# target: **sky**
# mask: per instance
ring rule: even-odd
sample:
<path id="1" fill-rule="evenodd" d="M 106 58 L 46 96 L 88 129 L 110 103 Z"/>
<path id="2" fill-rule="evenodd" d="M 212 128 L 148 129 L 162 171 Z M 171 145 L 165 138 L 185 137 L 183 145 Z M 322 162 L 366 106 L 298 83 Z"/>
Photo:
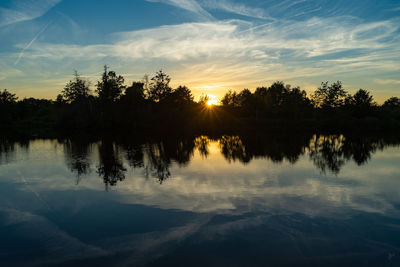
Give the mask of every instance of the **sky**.
<path id="1" fill-rule="evenodd" d="M 400 0 L 174 0 L 0 0 L 0 89 L 7 89 L 21 97 L 55 98 L 72 77 L 75 70 L 91 82 L 93 90 L 106 64 L 113 70 L 125 77 L 126 84 L 142 79 L 145 74 L 153 75 L 161 69 L 172 77 L 171 86 L 185 85 L 189 87 L 197 99 L 202 93 L 214 95 L 219 98 L 229 89 L 238 91 L 247 88 L 253 91 L 256 87 L 269 85 L 277 80 L 303 88 L 310 94 L 324 81 L 334 82 L 340 80 L 349 92 L 354 92 L 360 88 L 370 90 L 378 102 L 392 96 L 400 97 Z"/>

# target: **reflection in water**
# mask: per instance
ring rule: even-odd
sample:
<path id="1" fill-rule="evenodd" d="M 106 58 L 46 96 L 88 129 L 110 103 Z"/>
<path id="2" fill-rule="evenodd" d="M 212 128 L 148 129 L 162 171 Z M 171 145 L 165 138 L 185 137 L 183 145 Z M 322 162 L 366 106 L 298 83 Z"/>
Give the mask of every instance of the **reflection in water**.
<path id="1" fill-rule="evenodd" d="M 89 156 L 91 152 L 91 142 L 86 142 L 81 139 L 75 140 L 66 139 L 62 141 L 64 153 L 65 153 L 66 164 L 72 173 L 76 174 L 76 184 L 79 184 L 81 177 L 87 175 L 91 172 Z"/>
<path id="2" fill-rule="evenodd" d="M 223 136 L 218 138 L 200 137 L 149 139 L 136 137 L 129 140 L 117 140 L 103 139 L 95 142 L 84 140 L 35 140 L 23 143 L 0 139 L 0 238 L 6 246 L 0 246 L 0 266 L 75 266 L 232 266 L 268 266 L 272 265 L 325 266 L 327 262 L 334 266 L 352 266 L 367 262 L 372 266 L 400 266 L 400 220 L 398 187 L 400 170 L 398 163 L 400 156 L 398 148 L 387 148 L 399 144 L 399 138 L 362 137 L 347 135 L 266 135 L 254 136 Z M 76 176 L 78 187 L 69 179 Z M 356 165 L 368 165 L 361 168 Z"/>
<path id="3" fill-rule="evenodd" d="M 0 165 L 9 163 L 15 160 L 15 152 L 16 148 L 22 149 L 26 151 L 29 149 L 29 140 L 27 139 L 20 139 L 17 141 L 11 140 L 11 139 L 0 136 Z"/>
<path id="4" fill-rule="evenodd" d="M 160 184 L 172 176 L 170 166 L 174 163 L 181 167 L 186 166 L 191 160 L 196 150 L 205 159 L 210 155 L 210 143 L 216 144 L 224 158 L 230 163 L 237 161 L 246 164 L 257 158 L 267 159 L 279 164 L 284 161 L 295 164 L 301 155 L 308 155 L 315 166 L 323 174 L 329 172 L 337 175 L 347 162 L 352 161 L 360 166 L 366 163 L 378 149 L 383 149 L 388 146 L 397 146 L 400 142 L 399 138 L 387 137 L 368 137 L 336 135 L 279 135 L 237 136 L 224 135 L 214 140 L 206 136 L 159 140 L 143 141 L 139 138 L 135 138 L 117 143 L 107 139 L 97 143 L 79 140 L 61 140 L 65 157 L 66 164 L 71 172 L 76 175 L 77 185 L 83 176 L 90 174 L 91 170 L 91 156 L 97 146 L 98 155 L 97 174 L 102 178 L 106 187 L 113 186 L 124 180 L 127 169 L 124 165 L 124 159 L 132 169 L 142 170 L 144 176 L 157 178 Z M 27 149 L 29 145 L 29 141 L 19 142 L 13 142 L 6 138 L 0 138 L 0 165 L 13 161 L 15 146 Z"/>
<path id="5" fill-rule="evenodd" d="M 14 156 L 14 147 L 15 143 L 11 141 L 10 141 L 6 138 L 4 138 L 0 137 L 0 164 L 5 164 L 11 161 L 13 156 Z"/>
<path id="6" fill-rule="evenodd" d="M 210 154 L 209 150 L 209 147 L 210 139 L 206 136 L 200 136 L 195 139 L 195 146 L 198 150 L 200 154 L 203 158 L 208 158 L 206 157 Z"/>
<path id="7" fill-rule="evenodd" d="M 108 140 L 103 140 L 99 145 L 98 149 L 99 155 L 99 163 L 97 167 L 97 172 L 100 177 L 102 177 L 107 190 L 111 186 L 116 185 L 118 181 L 123 181 L 125 178 L 125 173 L 127 170 L 124 166 L 122 162 L 122 156 L 119 150 L 119 146 Z"/>

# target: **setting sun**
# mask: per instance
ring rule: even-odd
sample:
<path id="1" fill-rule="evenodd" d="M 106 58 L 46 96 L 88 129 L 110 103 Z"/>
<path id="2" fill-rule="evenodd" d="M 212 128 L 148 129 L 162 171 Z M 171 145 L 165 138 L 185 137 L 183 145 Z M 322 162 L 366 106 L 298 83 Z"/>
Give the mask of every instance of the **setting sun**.
<path id="1" fill-rule="evenodd" d="M 214 95 L 208 95 L 209 99 L 206 103 L 209 107 L 213 106 L 218 104 L 218 101 Z"/>

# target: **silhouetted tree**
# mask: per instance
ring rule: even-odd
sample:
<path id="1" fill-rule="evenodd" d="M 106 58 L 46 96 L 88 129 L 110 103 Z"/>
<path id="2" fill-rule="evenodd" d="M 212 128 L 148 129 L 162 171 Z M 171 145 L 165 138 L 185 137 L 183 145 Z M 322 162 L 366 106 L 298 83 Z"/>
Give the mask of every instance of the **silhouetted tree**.
<path id="1" fill-rule="evenodd" d="M 2 92 L 0 89 L 0 105 L 11 104 L 16 102 L 18 98 L 15 94 L 10 93 L 7 89 L 4 89 Z"/>
<path id="2" fill-rule="evenodd" d="M 199 98 L 199 99 L 198 103 L 203 106 L 205 106 L 210 99 L 211 98 L 207 95 L 203 93 Z"/>
<path id="3" fill-rule="evenodd" d="M 266 94 L 266 99 L 267 107 L 271 109 L 271 107 L 274 111 L 278 111 L 278 108 L 282 107 L 285 98 L 287 93 L 288 93 L 290 86 L 285 86 L 284 82 L 278 81 L 273 83 L 270 87 L 268 87 Z"/>
<path id="4" fill-rule="evenodd" d="M 353 96 L 349 96 L 346 100 L 347 104 L 352 110 L 353 114 L 357 117 L 361 117 L 366 116 L 372 114 L 373 110 L 373 109 L 376 105 L 376 104 L 373 100 L 373 98 L 368 91 L 361 89 L 359 89 Z"/>
<path id="5" fill-rule="evenodd" d="M 83 100 L 88 98 L 90 94 L 89 83 L 88 81 L 82 79 L 79 75 L 77 71 L 75 71 L 74 75 L 74 79 L 69 81 L 64 88 L 61 93 L 61 95 L 65 101 L 65 102 L 70 103 L 77 101 Z"/>
<path id="6" fill-rule="evenodd" d="M 311 106 L 311 102 L 307 95 L 306 91 L 302 90 L 298 87 L 291 88 L 289 87 L 286 93 L 285 97 L 283 101 L 283 111 L 294 118 L 298 118 L 301 114 L 310 110 Z"/>
<path id="7" fill-rule="evenodd" d="M 165 99 L 172 93 L 172 89 L 169 85 L 171 78 L 161 70 L 157 72 L 155 76 L 151 78 L 151 82 L 149 86 L 148 98 L 153 101 L 155 102 L 159 102 Z"/>
<path id="8" fill-rule="evenodd" d="M 180 86 L 172 92 L 171 97 L 173 103 L 179 106 L 186 105 L 184 104 L 189 104 L 193 103 L 194 98 L 189 88 L 185 86 Z"/>
<path id="9" fill-rule="evenodd" d="M 266 109 L 267 93 L 267 88 L 265 87 L 257 87 L 254 93 L 254 106 L 256 118 L 260 117 L 261 116 L 259 115 L 264 113 Z"/>
<path id="10" fill-rule="evenodd" d="M 126 88 L 125 90 L 125 94 L 122 96 L 123 100 L 127 102 L 127 104 L 138 104 L 143 103 L 144 99 L 145 101 L 144 83 L 140 82 L 133 82 L 131 86 Z"/>
<path id="11" fill-rule="evenodd" d="M 396 97 L 392 97 L 388 99 L 384 102 L 383 107 L 390 108 L 400 108 L 400 98 Z"/>
<path id="12" fill-rule="evenodd" d="M 115 72 L 113 71 L 108 71 L 108 67 L 104 65 L 104 70 L 101 81 L 98 82 L 96 91 L 98 94 L 100 100 L 104 102 L 114 102 L 119 99 L 125 86 L 123 85 L 124 81 L 124 78 L 120 75 L 117 76 Z"/>
<path id="13" fill-rule="evenodd" d="M 2 124 L 7 125 L 14 123 L 15 118 L 16 114 L 15 106 L 17 98 L 16 96 L 5 89 L 2 92 L 0 89 L 0 129 L 2 125 Z"/>
<path id="14" fill-rule="evenodd" d="M 226 107 L 232 107 L 230 108 L 239 107 L 240 105 L 240 100 L 237 93 L 234 91 L 229 90 L 224 96 L 221 101 L 222 105 Z"/>
<path id="15" fill-rule="evenodd" d="M 343 87 L 341 82 L 337 80 L 337 82 L 330 85 L 328 85 L 328 82 L 323 82 L 320 87 L 316 90 L 312 96 L 312 99 L 315 106 L 318 107 L 325 109 L 329 109 L 336 108 L 340 107 L 344 105 L 347 94 L 346 90 Z"/>

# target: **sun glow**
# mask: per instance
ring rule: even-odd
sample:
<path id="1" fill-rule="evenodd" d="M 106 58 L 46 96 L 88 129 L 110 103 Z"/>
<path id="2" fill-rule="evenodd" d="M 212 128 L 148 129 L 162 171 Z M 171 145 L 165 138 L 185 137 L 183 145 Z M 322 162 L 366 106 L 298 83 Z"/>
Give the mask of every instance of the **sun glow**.
<path id="1" fill-rule="evenodd" d="M 218 104 L 218 101 L 214 95 L 208 95 L 209 100 L 205 103 L 210 107 Z"/>

